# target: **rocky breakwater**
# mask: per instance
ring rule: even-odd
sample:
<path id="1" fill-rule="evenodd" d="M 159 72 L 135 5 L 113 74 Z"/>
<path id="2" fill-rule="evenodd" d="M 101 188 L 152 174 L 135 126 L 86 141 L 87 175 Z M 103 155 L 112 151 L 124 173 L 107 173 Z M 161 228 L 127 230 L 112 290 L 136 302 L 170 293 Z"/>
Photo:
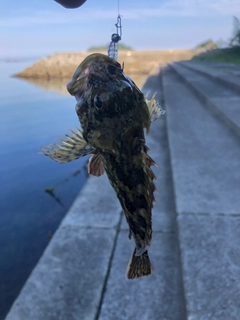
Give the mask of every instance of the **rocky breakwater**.
<path id="1" fill-rule="evenodd" d="M 193 55 L 193 50 L 157 50 L 151 51 L 119 51 L 119 61 L 121 64 L 124 60 L 124 70 L 127 75 L 148 75 L 159 66 L 173 61 L 190 59 Z M 58 53 L 42 59 L 32 65 L 14 76 L 27 79 L 56 79 L 70 78 L 77 67 L 85 57 L 92 53 L 90 52 L 82 52 L 78 53 Z"/>

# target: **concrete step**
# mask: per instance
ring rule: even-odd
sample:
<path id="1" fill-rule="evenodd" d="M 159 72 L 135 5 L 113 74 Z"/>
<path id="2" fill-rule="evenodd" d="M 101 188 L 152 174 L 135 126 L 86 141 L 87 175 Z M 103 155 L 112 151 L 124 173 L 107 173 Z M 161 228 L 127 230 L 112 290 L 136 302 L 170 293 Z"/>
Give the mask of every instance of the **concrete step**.
<path id="1" fill-rule="evenodd" d="M 238 92 L 240 92 L 240 68 L 238 65 L 230 64 L 219 63 L 209 62 L 208 63 L 200 61 L 194 60 L 190 60 L 186 61 L 181 61 L 178 63 L 205 76 L 218 82 L 226 87 L 228 87 L 237 91 Z"/>
<path id="2" fill-rule="evenodd" d="M 106 176 L 97 179 L 89 178 L 79 197 L 75 201 L 50 242 L 43 255 L 31 274 L 9 312 L 6 318 L 8 320 L 38 320 L 42 319 L 49 320 L 64 320 L 95 319 L 99 306 L 106 277 L 116 241 L 117 231 L 120 223 L 121 209 L 113 191 L 108 182 Z M 101 201 L 105 197 L 108 201 Z"/>
<path id="3" fill-rule="evenodd" d="M 213 78 L 206 78 L 205 75 L 201 74 L 197 72 L 193 69 L 186 67 L 186 64 L 180 63 L 173 63 L 171 66 L 174 70 L 197 96 L 223 120 L 226 124 L 232 128 L 236 134 L 240 137 L 240 93 L 220 83 Z"/>
<path id="4" fill-rule="evenodd" d="M 180 248 L 185 300 L 186 300 L 187 320 L 223 320 L 227 319 L 236 320 L 240 318 L 240 257 L 239 253 L 240 233 L 240 199 L 239 195 L 240 185 L 240 145 L 239 140 L 227 126 L 217 118 L 215 114 L 204 103 L 200 102 L 189 88 L 185 84 L 175 71 L 167 67 L 164 72 L 163 79 L 163 89 L 165 104 L 170 155 L 174 186 L 175 203 L 177 213 L 178 237 Z"/>

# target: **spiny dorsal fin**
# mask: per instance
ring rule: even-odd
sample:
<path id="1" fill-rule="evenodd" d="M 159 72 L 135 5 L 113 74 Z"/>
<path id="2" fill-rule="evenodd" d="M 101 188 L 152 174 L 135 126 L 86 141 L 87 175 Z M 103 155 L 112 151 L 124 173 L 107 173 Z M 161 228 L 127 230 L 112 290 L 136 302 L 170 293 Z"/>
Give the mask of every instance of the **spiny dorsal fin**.
<path id="1" fill-rule="evenodd" d="M 103 163 L 102 156 L 99 154 L 95 154 L 89 159 L 88 168 L 88 173 L 94 176 L 99 176 L 103 175 L 105 171 Z"/>
<path id="2" fill-rule="evenodd" d="M 148 98 L 147 100 L 148 94 L 145 95 L 145 100 L 149 110 L 150 116 L 150 122 L 152 122 L 159 118 L 159 117 L 165 113 L 165 112 L 161 107 L 159 103 L 155 100 L 156 92 L 149 101 Z"/>
<path id="3" fill-rule="evenodd" d="M 43 154 L 60 163 L 64 163 L 69 162 L 82 157 L 88 154 L 89 154 L 93 153 L 95 149 L 89 145 L 85 139 L 83 137 L 81 130 L 77 128 L 77 132 L 76 134 L 73 130 L 69 129 L 72 134 L 72 136 L 65 134 L 68 140 L 64 140 L 60 138 L 56 138 L 62 142 L 62 144 L 59 144 L 55 143 L 40 149 L 42 151 L 39 153 Z"/>

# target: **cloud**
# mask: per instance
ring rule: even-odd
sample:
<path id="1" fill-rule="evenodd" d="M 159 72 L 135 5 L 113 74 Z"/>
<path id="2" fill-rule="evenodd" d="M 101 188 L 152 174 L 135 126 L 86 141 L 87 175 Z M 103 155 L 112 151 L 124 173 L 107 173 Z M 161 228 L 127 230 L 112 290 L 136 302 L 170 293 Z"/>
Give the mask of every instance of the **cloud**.
<path id="1" fill-rule="evenodd" d="M 43 11 L 41 12 L 36 12 L 31 14 L 31 17 L 30 15 L 15 17 L 6 17 L 1 18 L 0 22 L 0 26 L 3 27 L 17 27 L 30 26 L 36 25 L 57 24 L 63 24 L 69 22 L 69 18 L 68 20 L 67 17 L 62 14 L 54 14 L 53 12 Z"/>
<path id="2" fill-rule="evenodd" d="M 240 15 L 240 9 L 239 0 L 168 0 L 166 1 L 158 1 L 154 2 L 154 7 L 150 8 L 139 8 L 136 2 L 129 2 L 127 9 L 121 11 L 124 20 L 141 20 L 145 21 L 152 18 L 175 17 L 201 17 L 232 16 L 236 16 Z M 113 21 L 116 16 L 116 10 L 91 10 L 83 8 L 81 11 L 68 11 L 63 13 L 62 11 L 38 11 L 34 12 L 30 15 L 14 17 L 1 17 L 0 23 L 0 27 L 17 27 L 43 25 L 60 25 L 74 23 L 90 22 L 94 20 L 94 24 L 98 21 L 110 20 Z"/>
<path id="3" fill-rule="evenodd" d="M 208 17 L 233 15 L 240 15 L 240 9 L 239 0 L 176 0 L 170 0 L 166 1 L 156 2 L 153 8 L 143 9 L 139 9 L 137 8 L 126 11 L 124 14 L 123 12 L 124 18 L 131 18 L 135 19 L 157 17 Z"/>

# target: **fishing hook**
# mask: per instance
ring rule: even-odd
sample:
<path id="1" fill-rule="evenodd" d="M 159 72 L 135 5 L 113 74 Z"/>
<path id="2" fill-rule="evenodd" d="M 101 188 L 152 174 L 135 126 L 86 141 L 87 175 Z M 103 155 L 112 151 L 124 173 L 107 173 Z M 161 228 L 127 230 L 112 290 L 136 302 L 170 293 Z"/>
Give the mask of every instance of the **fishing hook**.
<path id="1" fill-rule="evenodd" d="M 116 29 L 116 33 L 113 33 L 111 37 L 111 41 L 108 48 L 108 56 L 115 60 L 119 59 L 118 58 L 118 43 L 122 38 L 122 29 L 121 18 L 120 14 L 118 14 L 117 21 L 116 25 L 115 23 Z"/>

